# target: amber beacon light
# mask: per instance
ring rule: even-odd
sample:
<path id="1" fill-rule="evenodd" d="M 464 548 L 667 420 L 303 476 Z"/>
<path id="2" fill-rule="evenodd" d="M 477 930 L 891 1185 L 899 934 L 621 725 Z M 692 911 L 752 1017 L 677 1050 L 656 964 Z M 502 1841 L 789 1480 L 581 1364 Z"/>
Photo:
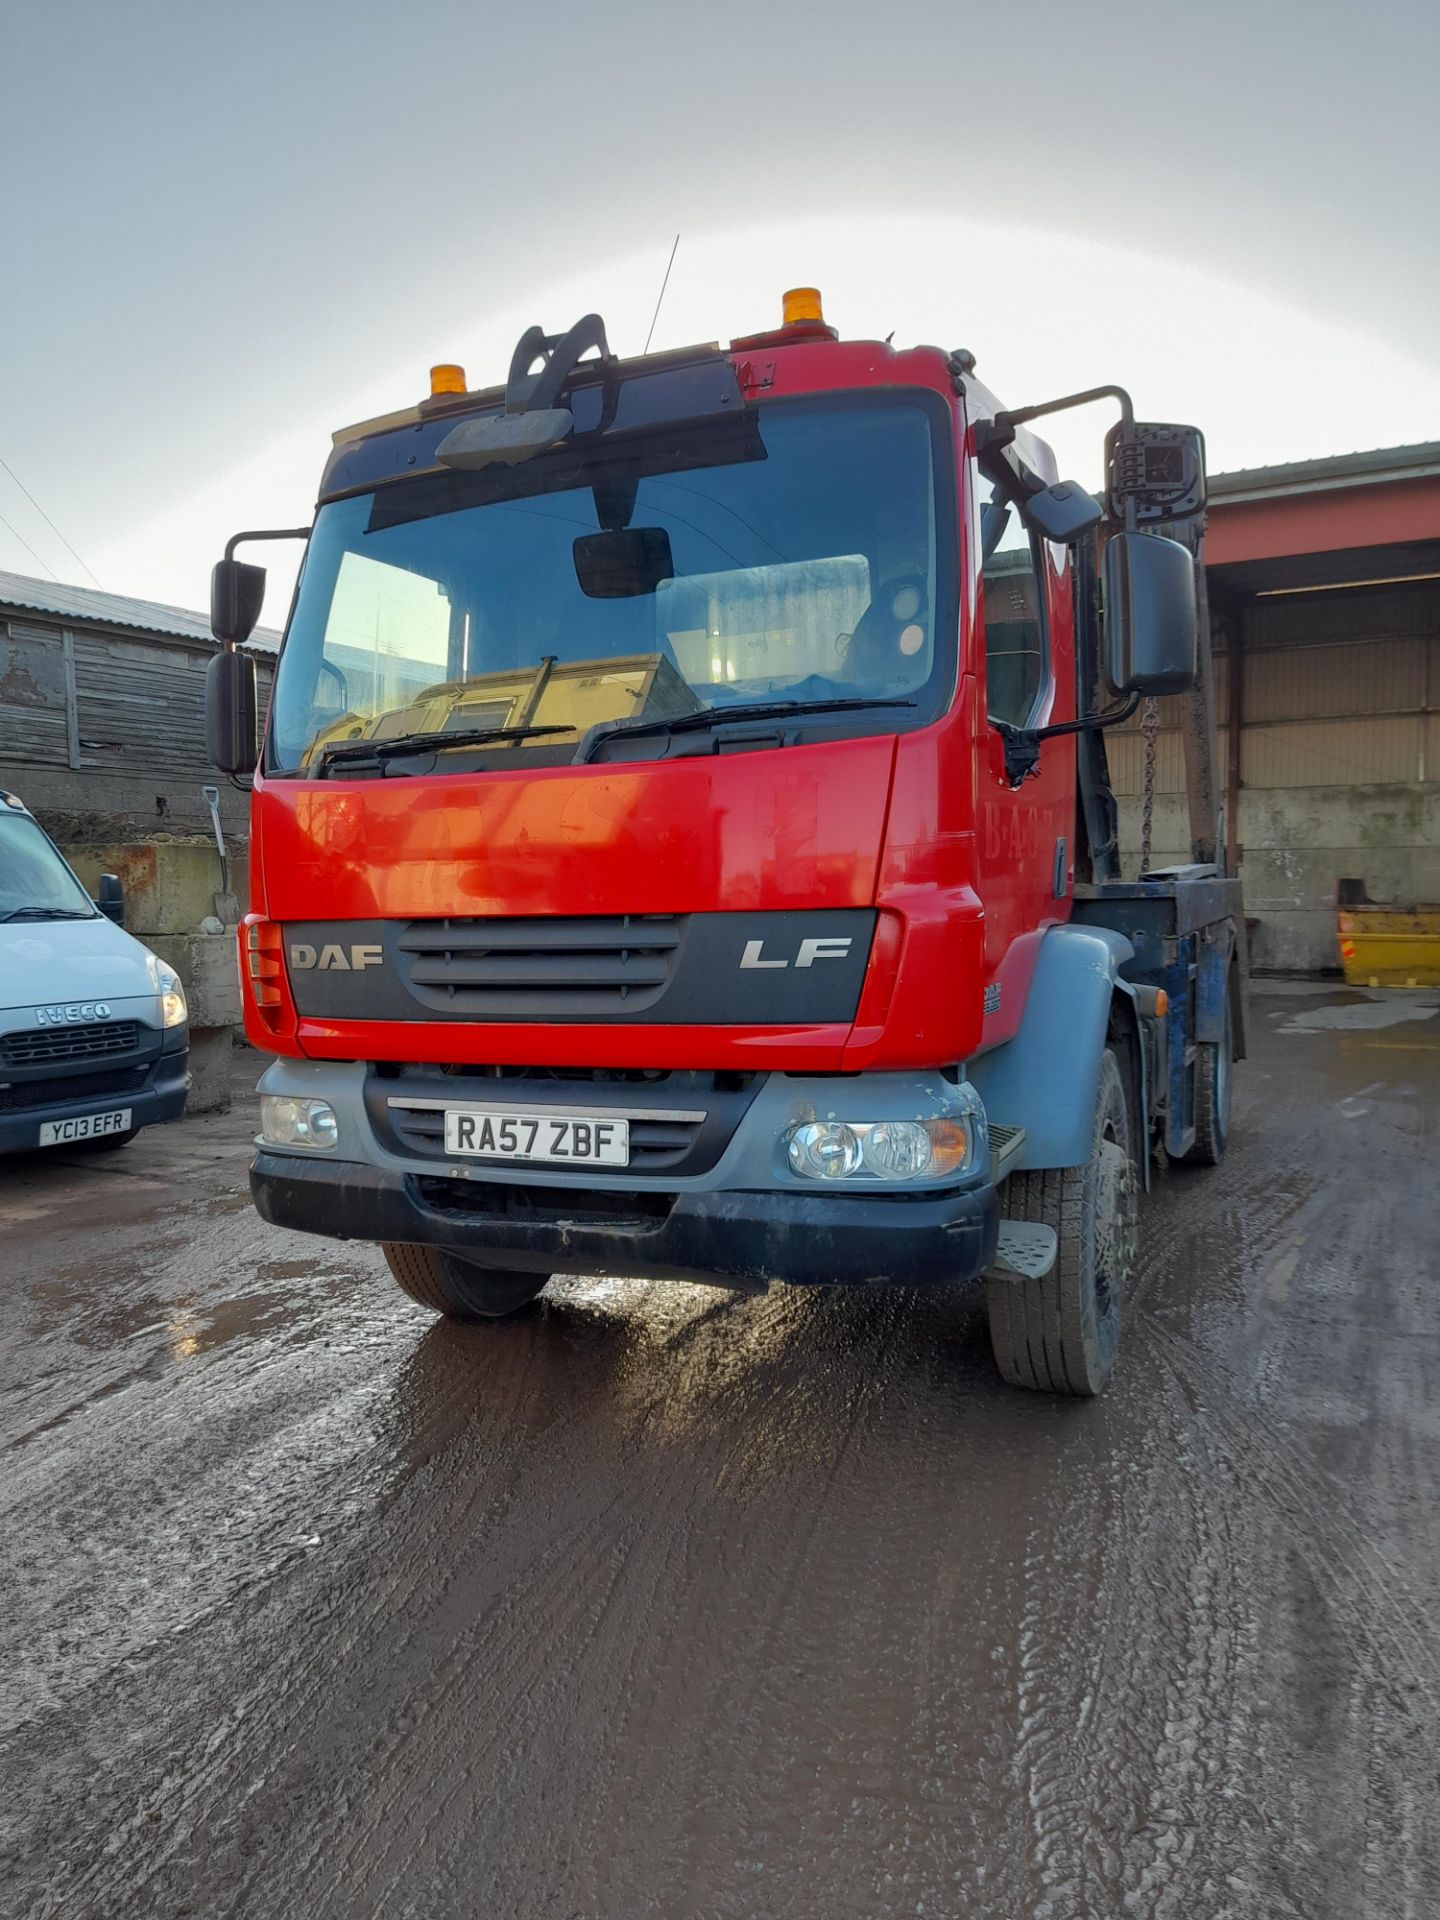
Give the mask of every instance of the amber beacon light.
<path id="1" fill-rule="evenodd" d="M 464 394 L 467 390 L 463 367 L 452 363 L 434 365 L 430 370 L 430 390 L 431 396 Z"/>
<path id="2" fill-rule="evenodd" d="M 801 287 L 786 291 L 782 297 L 783 324 L 787 326 L 812 322 L 824 323 L 820 291 L 812 287 Z"/>

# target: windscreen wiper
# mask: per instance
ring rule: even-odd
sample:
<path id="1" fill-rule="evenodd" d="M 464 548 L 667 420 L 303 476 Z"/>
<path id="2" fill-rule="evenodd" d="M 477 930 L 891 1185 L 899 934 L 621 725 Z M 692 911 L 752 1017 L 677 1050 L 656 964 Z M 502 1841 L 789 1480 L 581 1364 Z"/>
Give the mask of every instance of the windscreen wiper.
<path id="1" fill-rule="evenodd" d="M 736 721 L 777 719 L 823 713 L 888 708 L 914 708 L 914 700 L 853 697 L 813 701 L 793 700 L 706 708 L 676 717 L 627 720 L 600 724 L 589 731 L 576 757 L 577 764 L 587 762 L 610 738 L 656 732 L 668 735 Z"/>
<path id="2" fill-rule="evenodd" d="M 93 913 L 80 909 L 34 906 L 21 906 L 0 913 L 0 922 L 12 922 L 22 920 L 53 920 L 86 919 L 98 917 Z"/>
<path id="3" fill-rule="evenodd" d="M 450 731 L 419 732 L 378 740 L 351 741 L 332 745 L 323 751 L 316 772 L 322 775 L 335 763 L 381 766 L 393 758 L 457 747 L 469 747 L 576 731 L 572 724 L 548 724 Z"/>

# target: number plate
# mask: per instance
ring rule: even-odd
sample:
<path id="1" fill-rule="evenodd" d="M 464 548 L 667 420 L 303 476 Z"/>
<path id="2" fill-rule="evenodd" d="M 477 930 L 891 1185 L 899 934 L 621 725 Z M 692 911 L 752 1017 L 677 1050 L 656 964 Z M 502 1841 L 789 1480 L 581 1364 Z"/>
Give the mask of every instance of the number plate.
<path id="1" fill-rule="evenodd" d="M 629 1165 L 628 1121 L 624 1120 L 574 1116 L 548 1111 L 491 1111 L 468 1109 L 446 1109 L 444 1118 L 446 1154 L 569 1165 Z"/>
<path id="2" fill-rule="evenodd" d="M 125 1132 L 130 1128 L 132 1109 L 124 1109 L 42 1123 L 39 1130 L 39 1146 L 68 1144 Z"/>

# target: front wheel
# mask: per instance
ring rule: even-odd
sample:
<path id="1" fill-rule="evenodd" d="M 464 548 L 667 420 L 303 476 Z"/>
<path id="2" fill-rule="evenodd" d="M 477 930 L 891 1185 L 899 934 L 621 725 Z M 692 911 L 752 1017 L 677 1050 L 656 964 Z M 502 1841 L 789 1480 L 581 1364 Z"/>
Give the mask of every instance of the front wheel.
<path id="1" fill-rule="evenodd" d="M 1094 1396 L 1103 1388 L 1116 1362 L 1123 1302 L 1136 1259 L 1138 1230 L 1135 1145 L 1123 1071 L 1114 1049 L 1107 1049 L 1101 1059 L 1089 1161 L 1081 1167 L 1023 1172 L 1010 1176 L 999 1192 L 1004 1217 L 1047 1224 L 1055 1230 L 1058 1244 L 1054 1266 L 1041 1278 L 987 1275 L 987 1301 L 992 1350 L 1001 1375 L 1016 1387 L 1075 1396 Z"/>
<path id="2" fill-rule="evenodd" d="M 548 1282 L 549 1275 L 480 1267 L 442 1248 L 414 1243 L 384 1243 L 381 1248 L 394 1279 L 407 1295 L 421 1305 L 448 1318 L 467 1321 L 495 1319 L 513 1313 L 537 1297 Z"/>

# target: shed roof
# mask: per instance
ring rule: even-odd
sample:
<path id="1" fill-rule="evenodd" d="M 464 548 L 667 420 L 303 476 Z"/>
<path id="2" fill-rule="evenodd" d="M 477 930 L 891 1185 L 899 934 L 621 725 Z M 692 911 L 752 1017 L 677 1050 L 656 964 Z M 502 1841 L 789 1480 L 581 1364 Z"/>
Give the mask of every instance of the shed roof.
<path id="1" fill-rule="evenodd" d="M 121 626 L 213 645 L 208 616 L 164 604 L 111 594 L 99 590 L 56 583 L 0 570 L 0 608 L 9 607 L 112 628 Z M 247 644 L 259 652 L 274 653 L 279 646 L 280 633 L 258 627 Z"/>
<path id="2" fill-rule="evenodd" d="M 1207 478 L 1207 497 L 1217 506 L 1253 500 L 1436 477 L 1440 477 L 1440 440 L 1386 448 L 1358 451 L 1288 463 L 1210 474 Z"/>

